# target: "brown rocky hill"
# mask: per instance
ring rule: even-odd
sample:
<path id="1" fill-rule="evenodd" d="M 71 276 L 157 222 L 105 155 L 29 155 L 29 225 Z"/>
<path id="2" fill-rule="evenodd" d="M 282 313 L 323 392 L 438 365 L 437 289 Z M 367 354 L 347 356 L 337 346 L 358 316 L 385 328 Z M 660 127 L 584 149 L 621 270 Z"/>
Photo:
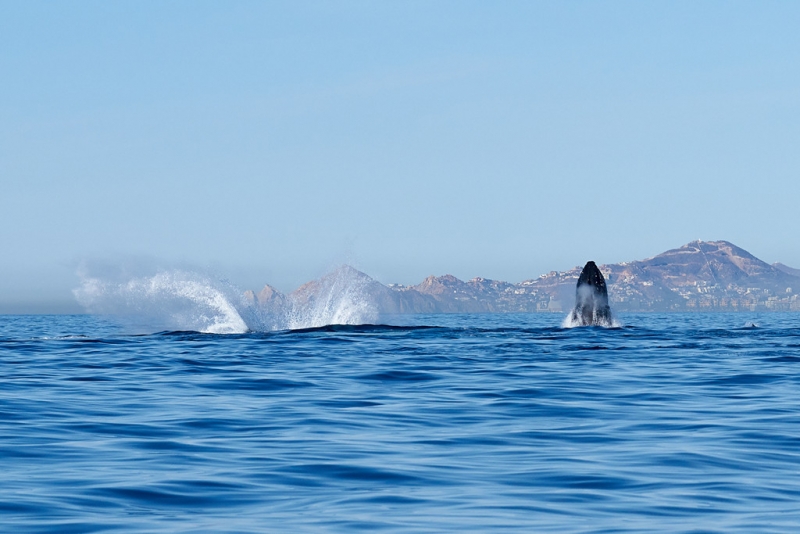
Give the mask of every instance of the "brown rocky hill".
<path id="1" fill-rule="evenodd" d="M 696 241 L 647 259 L 599 266 L 607 280 L 612 309 L 616 311 L 713 311 L 764 310 L 800 311 L 800 271 L 779 264 L 769 265 L 742 249 L 726 241 Z M 516 284 L 482 278 L 463 281 L 451 275 L 431 276 L 415 286 L 385 285 L 350 267 L 345 266 L 331 275 L 304 285 L 286 297 L 268 286 L 257 295 L 250 291 L 245 296 L 266 309 L 276 309 L 290 302 L 295 306 L 311 305 L 344 294 L 351 298 L 367 301 L 380 313 L 398 313 L 565 312 L 573 306 L 575 288 L 582 266 L 563 272 L 553 272 Z"/>
<path id="2" fill-rule="evenodd" d="M 744 250 L 726 241 L 703 242 L 696 241 L 645 260 L 602 266 L 601 270 L 610 277 L 609 294 L 620 310 L 711 310 L 770 309 L 779 310 L 800 309 L 796 293 L 800 290 L 800 277 L 794 276 L 760 260 Z"/>

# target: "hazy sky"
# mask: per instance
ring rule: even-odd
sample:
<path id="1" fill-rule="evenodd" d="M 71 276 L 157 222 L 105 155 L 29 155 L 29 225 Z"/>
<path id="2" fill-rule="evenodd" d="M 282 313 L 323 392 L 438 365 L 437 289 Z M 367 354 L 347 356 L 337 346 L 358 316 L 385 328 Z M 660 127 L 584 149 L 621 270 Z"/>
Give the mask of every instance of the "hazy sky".
<path id="1" fill-rule="evenodd" d="M 581 264 L 641 259 L 698 239 L 727 239 L 767 261 L 800 266 L 800 2 L 471 2 L 467 1 L 193 2 L 0 2 L 0 311 L 69 310 L 81 262 L 126 262 L 208 269 L 245 288 L 270 283 L 286 291 L 347 261 L 383 282 L 416 283 L 429 274 L 495 278 L 514 282 Z"/>

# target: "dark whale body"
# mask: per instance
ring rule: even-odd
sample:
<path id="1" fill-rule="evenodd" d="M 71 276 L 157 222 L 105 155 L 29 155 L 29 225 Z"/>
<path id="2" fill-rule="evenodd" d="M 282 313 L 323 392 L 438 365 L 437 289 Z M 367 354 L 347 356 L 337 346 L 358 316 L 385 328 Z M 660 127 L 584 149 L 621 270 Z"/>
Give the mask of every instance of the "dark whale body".
<path id="1" fill-rule="evenodd" d="M 576 287 L 576 303 L 571 315 L 571 323 L 576 326 L 586 326 L 593 325 L 612 326 L 612 318 L 608 300 L 608 294 L 605 280 L 600 270 L 593 261 L 588 261 L 582 271 Z"/>

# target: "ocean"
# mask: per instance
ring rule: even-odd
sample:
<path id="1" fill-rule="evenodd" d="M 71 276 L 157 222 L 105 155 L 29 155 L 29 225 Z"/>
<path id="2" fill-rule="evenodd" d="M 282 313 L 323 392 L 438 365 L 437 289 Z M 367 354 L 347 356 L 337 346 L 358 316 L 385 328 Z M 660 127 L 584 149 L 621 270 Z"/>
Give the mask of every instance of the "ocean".
<path id="1" fill-rule="evenodd" d="M 563 328 L 560 314 L 396 316 L 379 325 L 326 326 L 290 331 L 221 334 L 178 331 L 135 333 L 115 320 L 97 315 L 53 316 L 0 316 L 0 532 L 578 532 L 797 532 L 800 523 L 800 314 L 696 314 L 620 314 L 618 328 Z"/>

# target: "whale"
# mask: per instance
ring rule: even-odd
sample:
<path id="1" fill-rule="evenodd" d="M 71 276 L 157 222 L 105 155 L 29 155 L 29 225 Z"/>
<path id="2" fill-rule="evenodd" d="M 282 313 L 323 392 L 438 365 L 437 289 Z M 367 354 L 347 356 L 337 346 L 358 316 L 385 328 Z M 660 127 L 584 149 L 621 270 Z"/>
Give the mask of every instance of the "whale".
<path id="1" fill-rule="evenodd" d="M 613 322 L 610 307 L 608 301 L 608 294 L 605 279 L 594 261 L 588 261 L 584 267 L 579 277 L 576 288 L 576 301 L 570 317 L 571 324 L 575 326 L 612 326 Z"/>

